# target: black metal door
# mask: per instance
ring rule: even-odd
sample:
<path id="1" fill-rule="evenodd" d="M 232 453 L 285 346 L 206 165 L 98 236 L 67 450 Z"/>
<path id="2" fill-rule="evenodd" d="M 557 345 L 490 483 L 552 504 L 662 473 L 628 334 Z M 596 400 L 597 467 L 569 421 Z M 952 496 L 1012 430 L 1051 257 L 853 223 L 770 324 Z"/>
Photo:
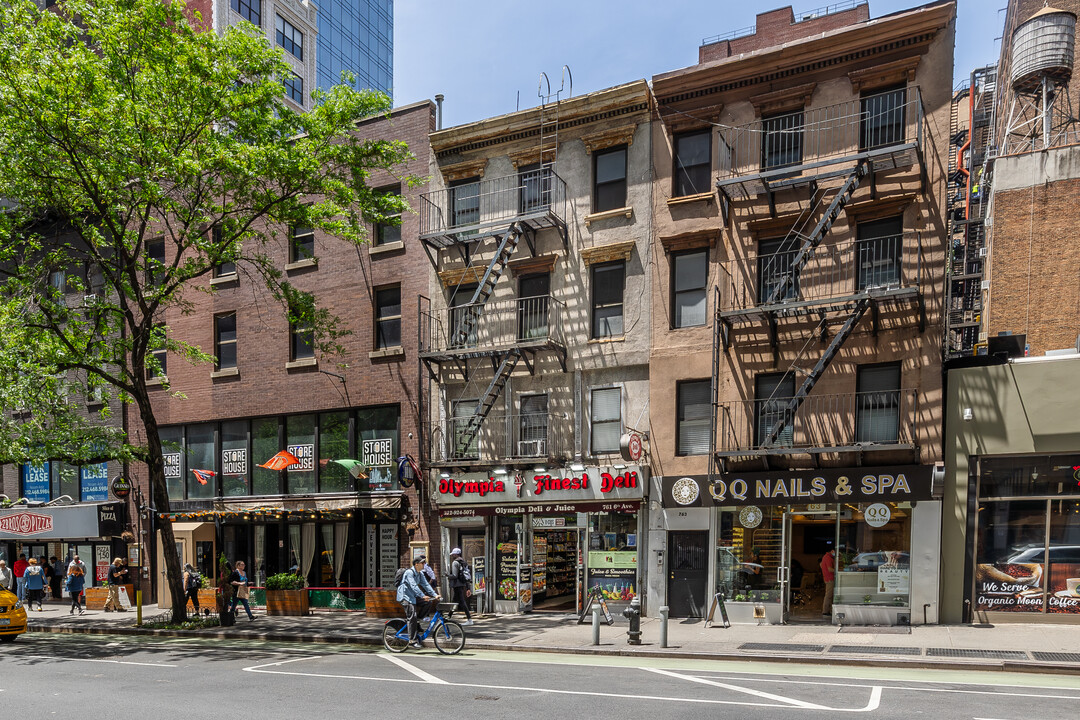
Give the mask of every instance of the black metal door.
<path id="1" fill-rule="evenodd" d="M 667 597 L 671 617 L 704 617 L 707 607 L 707 578 L 708 572 L 707 559 L 709 555 L 707 551 L 708 531 L 689 531 L 687 532 L 669 532 L 668 537 L 668 563 L 669 573 Z"/>

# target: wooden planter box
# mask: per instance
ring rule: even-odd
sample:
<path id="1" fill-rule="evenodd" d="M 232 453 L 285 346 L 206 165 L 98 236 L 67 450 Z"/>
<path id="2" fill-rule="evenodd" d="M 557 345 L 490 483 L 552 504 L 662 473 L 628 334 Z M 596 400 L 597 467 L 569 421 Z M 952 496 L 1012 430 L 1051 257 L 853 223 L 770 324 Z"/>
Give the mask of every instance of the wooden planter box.
<path id="1" fill-rule="evenodd" d="M 85 607 L 89 610 L 103 610 L 108 597 L 108 587 L 89 587 L 84 590 L 85 596 Z M 126 586 L 128 596 L 133 605 L 135 601 L 134 590 L 134 586 L 130 584 Z"/>
<path id="2" fill-rule="evenodd" d="M 365 610 L 368 617 L 383 618 L 392 618 L 404 616 L 404 611 L 401 605 L 396 600 L 397 590 L 365 590 Z"/>
<path id="3" fill-rule="evenodd" d="M 272 616 L 300 616 L 309 614 L 309 607 L 308 590 L 266 590 L 266 614 Z"/>
<path id="4" fill-rule="evenodd" d="M 200 610 L 208 609 L 212 612 L 217 612 L 217 592 L 216 588 L 200 588 L 197 595 L 200 607 Z M 189 598 L 187 605 L 188 611 L 193 611 L 194 607 Z"/>

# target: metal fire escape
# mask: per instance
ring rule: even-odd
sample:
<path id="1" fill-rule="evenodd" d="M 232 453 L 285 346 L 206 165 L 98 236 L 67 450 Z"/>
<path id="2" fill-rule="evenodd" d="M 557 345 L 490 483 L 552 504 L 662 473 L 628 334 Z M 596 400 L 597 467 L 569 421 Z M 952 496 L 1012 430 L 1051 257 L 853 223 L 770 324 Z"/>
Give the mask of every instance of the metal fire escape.
<path id="1" fill-rule="evenodd" d="M 536 255 L 536 233 L 542 228 L 555 228 L 568 249 L 569 235 L 565 220 L 565 185 L 555 172 L 558 141 L 560 95 L 564 92 L 569 69 L 564 67 L 563 86 L 557 91 L 544 93 L 545 75 L 541 76 L 539 130 L 539 167 L 510 177 L 478 182 L 473 186 L 460 186 L 422 196 L 421 237 L 433 266 L 438 270 L 438 252 L 443 249 L 456 247 L 466 268 L 472 268 L 472 259 L 485 239 L 496 238 L 496 251 L 479 276 L 476 288 L 468 302 L 453 309 L 453 320 L 447 319 L 447 344 L 422 339 L 420 356 L 432 378 L 437 380 L 439 366 L 445 362 L 454 362 L 466 383 L 462 397 L 469 393 L 471 388 L 469 360 L 487 357 L 491 362 L 493 376 L 479 397 L 474 411 L 466 418 L 461 418 L 453 443 L 466 448 L 473 443 L 517 366 L 523 359 L 532 373 L 536 370 L 528 355 L 538 349 L 526 343 L 511 341 L 508 348 L 502 344 L 488 345 L 477 341 L 477 331 L 494 290 L 523 238 L 532 254 Z M 566 371 L 566 348 L 556 341 L 544 345 L 554 351 Z M 421 319 L 421 333 L 433 321 Z M 459 288 L 469 276 L 464 272 L 458 283 Z"/>
<path id="2" fill-rule="evenodd" d="M 984 222 L 988 212 L 993 162 L 993 110 L 995 103 L 997 66 L 988 66 L 971 72 L 970 80 L 954 92 L 951 110 L 948 176 L 947 225 L 949 244 L 947 259 L 947 304 L 946 359 L 984 353 L 985 346 L 980 337 L 984 332 L 983 315 L 984 271 L 989 250 Z"/>
<path id="3" fill-rule="evenodd" d="M 723 294 L 718 288 L 714 331 L 713 404 L 718 412 L 718 375 L 720 354 L 732 348 L 734 331 L 740 326 L 766 329 L 775 355 L 779 354 L 779 323 L 785 319 L 817 321 L 814 333 L 824 343 L 831 327 L 839 326 L 811 370 L 798 368 L 807 344 L 786 372 L 804 375 L 803 381 L 792 397 L 776 398 L 778 405 L 756 445 L 762 451 L 749 453 L 744 449 L 716 451 L 717 434 L 712 432 L 711 462 L 723 464 L 727 459 L 759 455 L 764 459 L 796 417 L 796 413 L 869 309 L 873 319 L 873 333 L 877 335 L 883 305 L 916 304 L 920 332 L 926 328 L 925 301 L 917 280 L 879 286 L 855 284 L 841 292 L 827 293 L 823 296 L 802 297 L 802 285 L 815 282 L 813 272 L 806 281 L 807 266 L 822 250 L 822 243 L 863 182 L 870 180 L 872 197 L 876 197 L 876 172 L 918 165 L 923 184 L 926 179 L 921 153 L 922 129 L 921 104 L 919 100 L 916 138 L 902 133 L 877 146 L 826 157 L 811 158 L 774 170 L 732 174 L 717 183 L 726 207 L 732 208 L 737 201 L 766 196 L 770 214 L 775 217 L 775 196 L 780 190 L 810 189 L 809 202 L 779 246 L 784 256 L 783 266 L 771 270 L 768 283 L 749 293 L 753 297 L 739 307 L 724 307 Z M 734 167 L 739 157 L 738 137 L 726 147 Z M 821 183 L 832 182 L 841 177 L 843 182 L 833 191 L 821 188 Z M 799 134 L 798 150 L 801 154 L 803 142 L 813 145 Z"/>

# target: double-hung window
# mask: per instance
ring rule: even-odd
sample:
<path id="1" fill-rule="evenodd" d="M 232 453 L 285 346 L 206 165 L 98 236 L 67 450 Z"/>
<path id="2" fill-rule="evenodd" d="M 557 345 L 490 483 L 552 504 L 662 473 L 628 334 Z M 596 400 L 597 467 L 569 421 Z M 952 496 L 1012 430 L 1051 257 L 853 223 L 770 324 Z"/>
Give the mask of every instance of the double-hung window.
<path id="1" fill-rule="evenodd" d="M 283 83 L 286 90 L 286 96 L 302 107 L 304 104 L 304 85 L 303 78 L 295 74 L 290 74 L 283 79 Z"/>
<path id="2" fill-rule="evenodd" d="M 901 255 L 903 236 L 902 216 L 887 218 L 859 223 L 857 227 L 857 287 L 859 291 L 875 288 L 895 287 L 901 282 Z"/>
<path id="3" fill-rule="evenodd" d="M 780 168 L 798 164 L 802 161 L 803 151 L 804 113 L 800 110 L 797 112 L 781 114 L 763 118 L 761 124 L 761 170 L 767 170 Z"/>
<path id="4" fill-rule="evenodd" d="M 597 213 L 626 207 L 627 195 L 627 149 L 625 145 L 613 148 L 598 151 L 594 153 L 594 175 L 593 212 Z"/>
<path id="5" fill-rule="evenodd" d="M 709 450 L 711 418 L 711 380 L 698 380 L 679 383 L 677 387 L 677 403 L 676 454 L 681 456 L 707 454 Z"/>
<path id="6" fill-rule="evenodd" d="M 479 223 L 480 217 L 480 182 L 478 177 L 472 177 L 451 182 L 449 190 L 449 203 L 451 210 L 451 219 L 452 227 L 463 227 Z"/>
<path id="7" fill-rule="evenodd" d="M 862 93 L 860 99 L 860 151 L 864 151 L 903 143 L 905 134 L 906 86 L 903 85 L 888 89 Z"/>
<path id="8" fill-rule="evenodd" d="M 790 400 L 795 395 L 794 376 L 788 373 L 778 374 L 758 375 L 755 384 L 755 447 L 791 447 L 794 439 L 794 416 L 789 410 Z M 775 431 L 777 433 L 771 442 L 767 442 Z"/>
<path id="9" fill-rule="evenodd" d="M 591 436 L 591 450 L 593 455 L 618 452 L 620 448 L 620 439 L 622 432 L 621 409 L 621 387 L 593 389 L 591 393 L 590 414 Z"/>
<path id="10" fill-rule="evenodd" d="M 261 26 L 261 0 L 231 0 L 231 8 L 247 21 L 257 26 Z"/>
<path id="11" fill-rule="evenodd" d="M 896 443 L 899 436 L 899 423 L 901 367 L 897 362 L 892 364 L 866 366 L 858 368 L 857 382 L 856 421 L 856 442 Z"/>
<path id="12" fill-rule="evenodd" d="M 759 242 L 758 267 L 758 304 L 764 304 L 797 298 L 799 291 L 799 279 L 793 268 L 793 262 L 799 246 L 794 237 L 763 240 Z"/>
<path id="13" fill-rule="evenodd" d="M 303 226 L 290 226 L 290 262 L 296 262 L 313 258 L 314 256 L 314 231 L 311 227 Z"/>
<path id="14" fill-rule="evenodd" d="M 594 265 L 591 269 L 592 293 L 592 339 L 620 337 L 624 334 L 623 309 L 623 301 L 625 278 L 625 263 L 621 261 Z"/>
<path id="15" fill-rule="evenodd" d="M 219 370 L 237 367 L 237 339 L 236 312 L 215 315 L 214 321 L 215 343 L 215 370 Z"/>
<path id="16" fill-rule="evenodd" d="M 402 237 L 401 232 L 400 220 L 401 216 L 400 213 L 387 216 L 387 220 L 397 219 L 398 222 L 383 222 L 375 223 L 373 238 L 373 245 L 377 247 L 386 245 L 392 243 L 401 242 Z M 401 189 L 400 184 L 382 188 L 376 191 L 378 195 L 400 195 Z"/>
<path id="17" fill-rule="evenodd" d="M 694 250 L 672 255 L 672 269 L 671 276 L 673 317 L 672 322 L 673 329 L 705 325 L 706 321 L 708 257 L 708 250 Z"/>
<path id="18" fill-rule="evenodd" d="M 710 192 L 711 168 L 711 130 L 706 129 L 677 135 L 674 138 L 674 170 L 673 197 L 680 197 Z"/>
<path id="19" fill-rule="evenodd" d="M 375 347 L 379 349 L 401 347 L 401 303 L 400 286 L 394 286 L 375 290 Z"/>

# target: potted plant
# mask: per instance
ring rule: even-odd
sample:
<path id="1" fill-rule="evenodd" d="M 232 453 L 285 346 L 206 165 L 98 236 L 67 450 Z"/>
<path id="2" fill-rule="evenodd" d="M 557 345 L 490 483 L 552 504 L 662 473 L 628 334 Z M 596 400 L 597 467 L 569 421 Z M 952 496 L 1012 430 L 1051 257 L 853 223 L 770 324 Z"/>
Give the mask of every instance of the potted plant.
<path id="1" fill-rule="evenodd" d="M 267 578 L 266 585 L 266 598 L 267 614 L 273 616 L 296 616 L 309 614 L 308 592 L 304 587 L 304 582 L 303 578 L 293 573 L 278 573 Z"/>

